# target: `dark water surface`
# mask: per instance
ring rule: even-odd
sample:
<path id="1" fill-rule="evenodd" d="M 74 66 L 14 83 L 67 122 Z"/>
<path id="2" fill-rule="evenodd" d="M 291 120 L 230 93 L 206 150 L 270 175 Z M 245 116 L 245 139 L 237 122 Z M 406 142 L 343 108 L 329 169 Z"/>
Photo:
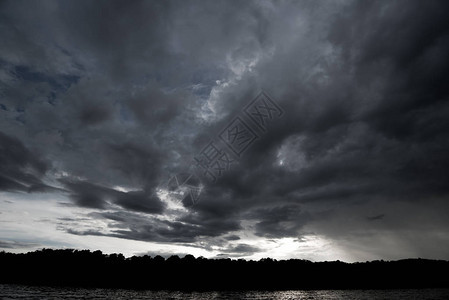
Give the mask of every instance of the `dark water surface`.
<path id="1" fill-rule="evenodd" d="M 10 285 L 0 284 L 0 295 L 1 299 L 102 299 L 189 299 L 276 299 L 280 300 L 295 299 L 346 299 L 350 300 L 369 299 L 387 299 L 391 300 L 398 299 L 449 299 L 449 289 L 406 289 L 384 290 L 315 290 L 303 291 L 299 290 L 285 291 L 257 291 L 235 292 L 230 291 L 204 292 L 185 292 L 163 291 L 138 291 L 130 290 L 67 288 L 40 287 L 17 285 Z"/>

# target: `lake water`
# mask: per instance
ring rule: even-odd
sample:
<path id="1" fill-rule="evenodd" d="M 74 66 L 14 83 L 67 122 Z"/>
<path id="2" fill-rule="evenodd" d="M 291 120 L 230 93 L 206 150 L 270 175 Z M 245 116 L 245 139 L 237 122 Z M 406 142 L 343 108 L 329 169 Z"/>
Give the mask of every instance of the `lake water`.
<path id="1" fill-rule="evenodd" d="M 350 300 L 371 299 L 386 299 L 390 300 L 399 299 L 431 299 L 435 300 L 444 299 L 449 299 L 449 289 L 438 289 L 370 290 L 341 290 L 279 291 L 259 291 L 237 292 L 184 292 L 162 291 L 143 291 L 103 289 L 60 288 L 44 287 L 37 287 L 17 285 L 8 285 L 0 284 L 0 298 L 5 299 L 113 299 L 170 299 L 174 300 L 181 299 L 234 299 L 274 299 L 278 300 L 297 299 L 331 299 L 335 300 L 340 299 Z"/>

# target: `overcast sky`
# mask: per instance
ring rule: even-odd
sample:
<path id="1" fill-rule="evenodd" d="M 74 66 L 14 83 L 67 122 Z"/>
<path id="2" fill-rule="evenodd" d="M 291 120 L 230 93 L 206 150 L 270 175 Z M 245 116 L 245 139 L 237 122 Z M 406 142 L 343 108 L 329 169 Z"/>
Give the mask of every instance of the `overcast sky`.
<path id="1" fill-rule="evenodd" d="M 449 259 L 449 103 L 449 29 L 447 1 L 342 1 L 0 1 L 0 250 L 22 252 L 46 247 L 99 249 L 107 253 L 181 255 L 259 259 L 263 257 L 355 261 L 416 257 Z M 173 185 L 173 177 L 181 183 L 190 175 L 190 181 L 179 187 Z"/>

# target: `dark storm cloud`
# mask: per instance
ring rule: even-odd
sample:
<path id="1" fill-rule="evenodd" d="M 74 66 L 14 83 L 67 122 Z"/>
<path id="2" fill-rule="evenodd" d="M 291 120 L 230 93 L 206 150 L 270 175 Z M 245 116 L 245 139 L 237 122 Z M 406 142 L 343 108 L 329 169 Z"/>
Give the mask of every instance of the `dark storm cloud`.
<path id="1" fill-rule="evenodd" d="M 270 238 L 274 238 L 294 236 L 298 236 L 299 229 L 310 220 L 310 216 L 306 213 L 301 212 L 300 206 L 289 205 L 284 206 L 279 206 L 271 208 L 261 208 L 253 210 L 251 213 L 250 219 L 261 220 L 257 222 L 255 226 L 255 234 L 261 236 Z"/>
<path id="2" fill-rule="evenodd" d="M 61 179 L 61 181 L 70 194 L 70 198 L 79 206 L 92 208 L 103 209 L 110 207 L 110 204 L 116 204 L 127 210 L 149 213 L 160 213 L 164 210 L 164 205 L 157 196 L 151 194 L 144 191 L 136 191 L 124 192 L 105 187 L 99 185 L 84 181 L 65 179 Z"/>
<path id="3" fill-rule="evenodd" d="M 157 124 L 164 124 L 168 125 L 169 121 L 178 115 L 186 103 L 180 103 L 179 99 L 180 95 L 172 95 L 168 96 L 158 89 L 147 89 L 132 97 L 127 103 L 129 109 L 138 120 L 144 124 L 152 126 L 157 126 Z"/>
<path id="4" fill-rule="evenodd" d="M 156 195 L 151 195 L 150 193 L 143 191 L 135 191 L 133 192 L 128 192 L 123 194 L 117 199 L 116 204 L 117 204 L 126 209 L 133 211 L 137 211 L 151 213 L 160 213 L 163 211 L 164 205 Z"/>
<path id="5" fill-rule="evenodd" d="M 371 216 L 366 218 L 370 221 L 374 221 L 381 220 L 385 217 L 385 214 L 379 214 L 381 215 Z"/>
<path id="6" fill-rule="evenodd" d="M 68 180 L 64 180 L 63 183 L 67 189 L 73 193 L 70 196 L 74 201 L 77 205 L 84 207 L 99 208 L 105 208 L 107 204 L 107 199 L 111 190 L 107 188 L 96 185 L 88 182 L 78 181 L 72 182 Z"/>
<path id="7" fill-rule="evenodd" d="M 226 237 L 225 238 L 225 239 L 231 241 L 235 240 L 239 240 L 240 238 L 239 236 L 235 235 L 231 235 Z"/>
<path id="8" fill-rule="evenodd" d="M 49 167 L 47 163 L 32 152 L 19 140 L 0 131 L 0 163 L 1 167 L 0 172 L 0 189 L 8 191 L 25 191 L 30 192 L 52 190 L 52 188 L 44 183 L 42 179 Z"/>
<path id="9" fill-rule="evenodd" d="M 140 182 L 139 183 L 143 185 L 147 185 L 154 187 L 155 182 L 158 178 L 160 172 L 161 164 L 164 158 L 164 153 L 161 152 L 154 148 L 142 147 L 142 145 L 131 143 L 112 144 L 107 145 L 105 153 L 109 162 L 110 166 L 126 176 Z"/>
<path id="10" fill-rule="evenodd" d="M 52 160 L 51 175 L 65 188 L 74 205 L 102 210 L 89 218 L 110 221 L 110 231 L 67 229 L 74 234 L 105 235 L 145 241 L 218 244 L 237 239 L 239 230 L 250 230 L 261 238 L 301 237 L 306 231 L 333 238 L 352 234 L 359 227 L 374 236 L 382 230 L 420 230 L 415 223 L 406 221 L 425 204 L 435 211 L 437 221 L 447 212 L 447 180 L 449 137 L 448 105 L 449 29 L 445 14 L 449 5 L 444 1 L 372 1 L 336 2 L 288 1 L 280 2 L 258 1 L 206 1 L 112 1 L 45 1 L 40 4 L 17 1 L 6 1 L 1 4 L 0 33 L 6 42 L 0 50 L 1 129 L 9 136 L 2 145 L 1 188 L 8 190 L 38 189 L 42 177 L 50 167 L 40 161 Z M 207 183 L 198 204 L 187 208 L 187 214 L 169 211 L 158 193 L 173 173 L 186 172 L 182 168 L 241 111 L 263 87 L 286 112 L 263 133 L 256 130 L 260 137 L 244 154 L 241 159 L 214 184 Z M 38 149 L 43 157 L 35 158 L 20 142 Z M 409 211 L 389 214 L 398 201 Z M 174 213 L 168 220 L 147 216 Z M 350 213 L 355 213 L 351 229 L 345 223 Z M 19 151 L 8 150 L 9 140 Z M 433 223 L 430 211 L 424 222 Z"/>
<path id="11" fill-rule="evenodd" d="M 93 235 L 117 237 L 127 239 L 154 242 L 189 243 L 197 242 L 201 236 L 203 239 L 217 237 L 225 234 L 228 232 L 240 229 L 238 222 L 233 220 L 211 219 L 204 218 L 200 220 L 193 218 L 179 220 L 169 220 L 150 218 L 147 216 L 130 212 L 120 211 L 109 211 L 88 214 L 90 218 L 110 221 L 109 226 L 110 232 L 106 232 L 102 229 L 77 230 L 70 228 L 66 228 L 67 224 L 62 224 L 67 232 L 79 235 Z"/>
<path id="12" fill-rule="evenodd" d="M 99 123 L 105 121 L 111 117 L 110 112 L 107 107 L 91 106 L 93 107 L 85 107 L 80 113 L 80 119 L 83 123 L 88 125 L 93 124 Z"/>
<path id="13" fill-rule="evenodd" d="M 309 79 L 290 67 L 310 63 L 296 56 L 297 62 L 285 53 L 272 63 L 263 63 L 258 71 L 262 79 L 266 70 L 267 81 L 277 76 L 269 68 L 274 64 L 280 65 L 278 75 L 286 81 L 273 89 L 284 89 L 276 98 L 287 112 L 283 119 L 249 149 L 236 169 L 227 174 L 209 191 L 223 203 L 220 210 L 225 214 L 264 204 L 278 205 L 272 213 L 260 214 L 256 229 L 258 234 L 269 236 L 295 236 L 302 226 L 314 219 L 302 217 L 300 212 L 290 207 L 284 211 L 283 202 L 310 203 L 307 207 L 320 207 L 320 202 L 335 202 L 329 205 L 357 205 L 377 199 L 412 201 L 427 201 L 428 205 L 443 208 L 445 204 L 433 202 L 433 197 L 447 197 L 448 190 L 444 173 L 449 161 L 444 153 L 448 148 L 447 92 L 444 82 L 448 75 L 447 42 L 448 29 L 442 12 L 448 9 L 445 2 L 435 2 L 428 6 L 421 2 L 406 3 L 401 1 L 388 4 L 381 2 L 355 3 L 331 18 L 326 32 L 315 32 L 324 35 L 324 42 L 334 53 L 334 57 L 317 59 L 312 66 L 321 68 L 323 73 Z M 197 206 L 198 211 L 214 212 L 215 208 L 203 202 Z M 284 159 L 284 167 L 279 167 L 279 157 Z M 405 212 L 400 218 L 409 218 Z M 281 226 L 283 220 L 289 225 Z"/>

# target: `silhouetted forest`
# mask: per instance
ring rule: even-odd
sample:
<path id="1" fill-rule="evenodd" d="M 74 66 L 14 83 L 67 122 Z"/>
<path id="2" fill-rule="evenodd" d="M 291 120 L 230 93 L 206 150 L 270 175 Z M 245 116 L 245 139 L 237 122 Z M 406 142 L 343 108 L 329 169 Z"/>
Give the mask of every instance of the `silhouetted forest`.
<path id="1" fill-rule="evenodd" d="M 104 254 L 100 251 L 76 250 L 68 249 L 60 250 L 45 249 L 22 254 L 0 252 L 0 283 L 14 283 L 40 285 L 124 288 L 184 290 L 230 290 L 317 289 L 357 289 L 449 287 L 449 261 L 418 259 L 408 259 L 396 261 L 375 261 L 359 263 L 346 263 L 338 261 L 326 262 L 317 262 L 295 259 L 277 261 L 269 258 L 256 261 L 196 258 L 189 254 L 184 257 L 172 256 L 167 259 L 162 257 L 138 256 L 126 258 L 121 254 Z"/>

